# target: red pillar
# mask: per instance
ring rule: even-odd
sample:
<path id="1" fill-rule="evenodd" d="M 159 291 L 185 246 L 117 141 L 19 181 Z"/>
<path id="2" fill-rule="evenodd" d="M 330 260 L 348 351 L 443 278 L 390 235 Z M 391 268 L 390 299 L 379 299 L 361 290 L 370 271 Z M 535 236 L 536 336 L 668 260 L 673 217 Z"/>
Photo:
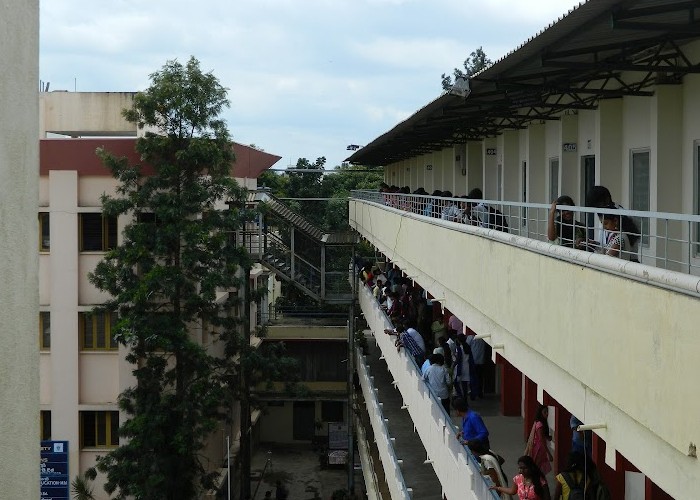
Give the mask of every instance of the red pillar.
<path id="1" fill-rule="evenodd" d="M 647 477 L 645 477 L 645 500 L 673 500 L 673 498 L 664 491 L 659 488 L 656 484 Z"/>
<path id="2" fill-rule="evenodd" d="M 606 446 L 605 441 L 593 432 L 592 447 L 592 458 L 596 465 L 603 481 L 609 489 L 613 499 L 625 499 L 625 463 L 627 461 L 616 452 L 616 469 L 613 469 L 605 463 L 605 456 Z"/>
<path id="3" fill-rule="evenodd" d="M 570 421 L 571 413 L 569 412 L 553 398 L 545 393 L 544 403 L 554 407 L 554 416 L 555 424 L 554 435 L 552 436 L 554 443 L 554 454 L 553 471 L 559 471 L 564 470 L 567 465 L 568 457 L 571 450 L 572 438 L 572 431 L 570 427 Z"/>
<path id="4" fill-rule="evenodd" d="M 527 442 L 533 423 L 534 423 L 535 413 L 539 404 L 537 400 L 537 384 L 526 376 L 525 377 L 525 391 L 523 415 L 524 421 L 524 430 L 523 428 L 524 441 Z"/>
<path id="5" fill-rule="evenodd" d="M 500 398 L 500 411 L 503 416 L 520 416 L 521 411 L 522 393 L 522 373 L 504 358 L 497 354 L 496 362 L 499 368 L 501 377 Z"/>

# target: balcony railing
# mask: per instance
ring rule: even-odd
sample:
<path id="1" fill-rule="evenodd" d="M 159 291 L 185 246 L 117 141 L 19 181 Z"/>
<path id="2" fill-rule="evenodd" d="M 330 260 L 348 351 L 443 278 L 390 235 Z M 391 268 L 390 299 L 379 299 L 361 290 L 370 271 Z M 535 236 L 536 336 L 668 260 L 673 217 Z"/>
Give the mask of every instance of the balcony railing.
<path id="1" fill-rule="evenodd" d="M 384 329 L 393 328 L 391 321 L 380 308 L 372 293 L 367 287 L 360 285 L 358 294 L 360 305 L 370 328 L 374 333 L 379 347 L 404 401 L 404 405 L 409 413 L 447 498 L 490 499 L 499 500 L 498 494 L 488 488 L 492 485 L 491 480 L 481 474 L 478 461 L 474 456 L 457 438 L 457 430 L 441 404 L 421 378 L 419 369 L 412 357 L 396 350 L 393 337 L 384 333 Z"/>
<path id="2" fill-rule="evenodd" d="M 362 359 L 359 348 L 357 354 L 358 358 L 357 369 L 370 423 L 373 431 L 385 476 L 385 480 L 392 499 L 409 500 L 411 497 L 404 480 L 403 476 L 382 411 L 381 405 L 377 398 L 372 376 L 370 376 L 368 366 Z"/>
<path id="3" fill-rule="evenodd" d="M 560 232 L 583 233 L 585 239 L 580 243 L 570 241 L 564 246 L 575 247 L 584 253 L 593 251 L 602 252 L 593 242 L 601 240 L 604 230 L 600 224 L 598 216 L 608 214 L 625 217 L 634 222 L 637 229 L 632 231 L 624 227 L 604 233 L 624 235 L 639 242 L 630 248 L 622 249 L 620 256 L 626 260 L 637 261 L 646 265 L 691 275 L 700 275 L 700 215 L 696 215 L 616 209 L 591 208 L 575 206 L 559 205 L 556 210 L 573 212 L 575 224 L 562 222 Z M 548 241 L 548 221 L 551 205 L 544 204 L 449 198 L 370 191 L 352 191 L 352 198 L 375 203 L 429 219 L 434 223 L 452 223 L 476 225 L 489 229 L 541 241 Z"/>

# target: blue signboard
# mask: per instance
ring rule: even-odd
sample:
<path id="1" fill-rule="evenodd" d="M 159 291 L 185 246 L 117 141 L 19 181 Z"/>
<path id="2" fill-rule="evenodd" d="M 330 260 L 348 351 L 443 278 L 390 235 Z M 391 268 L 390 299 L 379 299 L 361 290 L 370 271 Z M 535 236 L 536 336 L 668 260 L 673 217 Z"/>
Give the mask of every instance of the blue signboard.
<path id="1" fill-rule="evenodd" d="M 41 500 L 70 500 L 70 487 L 68 453 L 68 441 L 41 441 L 40 484 L 40 496 Z"/>

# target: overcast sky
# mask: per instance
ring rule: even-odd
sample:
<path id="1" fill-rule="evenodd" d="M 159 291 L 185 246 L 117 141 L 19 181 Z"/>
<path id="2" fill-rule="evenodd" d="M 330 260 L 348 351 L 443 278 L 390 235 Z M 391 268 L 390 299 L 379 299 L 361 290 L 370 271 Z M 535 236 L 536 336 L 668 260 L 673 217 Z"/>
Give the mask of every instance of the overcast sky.
<path id="1" fill-rule="evenodd" d="M 275 167 L 286 167 L 302 156 L 312 160 L 325 155 L 331 168 L 348 156 L 347 144 L 365 145 L 441 94 L 440 75 L 462 65 L 463 60 L 479 45 L 493 61 L 507 54 L 579 3 L 575 0 L 123 0 L 41 0 L 40 78 L 53 90 L 104 91 L 139 91 L 149 84 L 148 76 L 172 58 L 184 62 L 192 55 L 199 59 L 203 70 L 212 71 L 229 91 L 231 107 L 225 114 L 233 140 L 245 144 L 253 144 L 283 158 Z"/>

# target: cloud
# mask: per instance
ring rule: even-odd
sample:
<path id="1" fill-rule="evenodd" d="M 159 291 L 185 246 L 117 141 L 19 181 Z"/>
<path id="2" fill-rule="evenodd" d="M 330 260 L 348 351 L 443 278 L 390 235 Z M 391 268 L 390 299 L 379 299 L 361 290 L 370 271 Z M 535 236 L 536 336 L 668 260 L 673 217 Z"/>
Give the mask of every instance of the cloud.
<path id="1" fill-rule="evenodd" d="M 431 71 L 438 72 L 453 65 L 457 61 L 463 60 L 470 51 L 469 47 L 453 39 L 441 38 L 397 38 L 379 37 L 366 41 L 354 42 L 350 48 L 355 54 L 366 60 L 389 67 L 422 71 Z"/>
<path id="2" fill-rule="evenodd" d="M 137 91 L 148 86 L 148 76 L 170 59 L 187 60 L 192 54 L 200 60 L 202 69 L 213 72 L 228 89 L 232 107 L 224 113 L 233 134 L 281 156 L 328 157 L 330 166 L 341 162 L 348 143 L 365 144 L 440 95 L 440 75 L 460 66 L 469 53 L 481 45 L 492 60 L 501 57 L 577 3 L 573 0 L 211 0 L 196 3 L 189 0 L 115 0 L 108 2 L 89 0 L 43 0 L 41 5 L 40 78 L 51 81 L 51 88 L 85 91 Z"/>

